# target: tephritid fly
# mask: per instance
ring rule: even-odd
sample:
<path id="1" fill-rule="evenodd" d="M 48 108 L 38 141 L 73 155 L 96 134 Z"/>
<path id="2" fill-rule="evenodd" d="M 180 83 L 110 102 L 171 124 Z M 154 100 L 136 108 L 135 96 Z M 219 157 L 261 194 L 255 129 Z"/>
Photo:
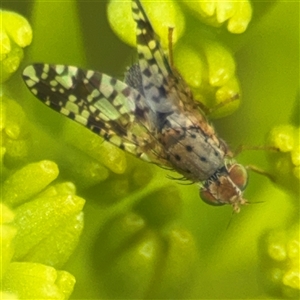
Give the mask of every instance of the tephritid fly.
<path id="1" fill-rule="evenodd" d="M 137 49 L 139 61 L 129 69 L 123 82 L 104 74 L 90 70 L 83 70 L 76 67 L 63 65 L 35 64 L 27 66 L 23 73 L 24 80 L 31 92 L 48 106 L 83 125 L 118 147 L 142 159 L 174 169 L 193 182 L 201 182 L 200 195 L 205 202 L 214 205 L 231 204 L 235 213 L 240 211 L 240 206 L 248 203 L 242 196 L 247 183 L 247 172 L 243 166 L 231 161 L 230 152 L 225 142 L 218 137 L 204 115 L 195 104 L 190 90 L 176 70 L 172 68 L 149 21 L 139 0 L 132 0 L 132 11 L 136 26 Z"/>

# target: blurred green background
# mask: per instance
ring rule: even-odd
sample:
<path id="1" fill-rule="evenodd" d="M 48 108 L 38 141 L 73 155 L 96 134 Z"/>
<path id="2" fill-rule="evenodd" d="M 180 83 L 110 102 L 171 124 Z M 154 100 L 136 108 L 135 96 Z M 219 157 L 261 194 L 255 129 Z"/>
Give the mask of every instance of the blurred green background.
<path id="1" fill-rule="evenodd" d="M 244 196 L 252 203 L 243 209 L 239 215 L 232 215 L 231 207 L 211 207 L 200 201 L 197 185 L 181 185 L 165 177 L 171 172 L 142 162 L 126 155 L 127 168 L 124 174 L 114 174 L 110 171 L 100 180 L 91 176 L 81 180 L 79 164 L 72 170 L 72 164 L 94 151 L 87 149 L 83 155 L 75 146 L 77 137 L 81 146 L 87 134 L 86 148 L 91 147 L 89 141 L 97 142 L 97 137 L 92 137 L 83 129 L 44 106 L 28 92 L 21 79 L 21 71 L 25 65 L 35 62 L 43 62 L 74 65 L 87 69 L 97 70 L 121 79 L 127 65 L 131 65 L 135 58 L 135 50 L 122 43 L 112 32 L 107 21 L 105 1 L 85 2 L 77 1 L 61 2 L 3 2 L 1 7 L 20 13 L 28 19 L 33 29 L 33 42 L 25 52 L 25 59 L 20 68 L 6 84 L 5 91 L 20 104 L 29 120 L 34 147 L 27 161 L 50 159 L 55 161 L 61 171 L 61 180 L 72 180 L 78 188 L 77 193 L 87 201 L 84 208 L 85 226 L 77 248 L 63 269 L 76 276 L 76 284 L 71 299 L 133 298 L 256 299 L 299 295 L 282 286 L 282 281 L 275 282 L 269 272 L 275 268 L 286 269 L 284 260 L 278 267 L 268 256 L 268 241 L 266 237 L 270 232 L 293 231 L 299 232 L 299 179 L 287 179 L 292 174 L 282 174 L 274 166 L 279 157 L 264 151 L 245 151 L 238 156 L 238 161 L 245 165 L 252 164 L 276 173 L 277 183 L 272 183 L 265 177 L 252 173 Z M 240 108 L 229 116 L 212 122 L 219 134 L 234 150 L 238 145 L 265 145 L 266 137 L 273 127 L 288 123 L 299 128 L 299 2 L 278 1 L 273 5 L 254 3 L 253 22 L 244 34 L 233 36 L 221 30 L 214 29 L 222 42 L 234 52 L 242 93 L 242 102 Z M 101 161 L 107 160 L 110 154 L 105 154 Z M 120 165 L 116 173 L 124 171 Z"/>

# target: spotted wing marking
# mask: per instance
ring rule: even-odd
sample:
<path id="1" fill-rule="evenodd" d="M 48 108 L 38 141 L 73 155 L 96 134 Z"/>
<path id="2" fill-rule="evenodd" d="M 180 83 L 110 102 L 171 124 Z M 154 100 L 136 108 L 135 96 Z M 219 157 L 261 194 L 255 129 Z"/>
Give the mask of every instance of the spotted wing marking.
<path id="1" fill-rule="evenodd" d="M 198 116 L 199 120 L 203 123 L 207 122 L 204 114 L 199 109 L 195 103 L 190 89 L 176 69 L 172 68 L 160 44 L 159 38 L 154 31 L 139 0 L 132 0 L 132 7 L 133 17 L 137 25 L 137 48 L 139 59 L 139 65 L 141 74 L 144 93 L 146 100 L 154 111 L 161 113 L 172 113 L 175 111 L 194 111 Z M 193 121 L 189 122 L 194 126 L 196 126 Z"/>
<path id="2" fill-rule="evenodd" d="M 24 69 L 23 75 L 25 82 L 33 94 L 47 105 L 59 112 L 81 124 L 93 131 L 120 148 L 145 160 L 159 161 L 159 154 L 162 150 L 157 147 L 150 147 L 155 141 L 149 131 L 148 108 L 145 104 L 144 98 L 139 92 L 122 82 L 107 75 L 97 72 L 88 70 L 86 71 L 75 67 L 62 65 L 37 64 L 33 64 Z"/>
<path id="3" fill-rule="evenodd" d="M 139 0 L 132 0 L 132 7 L 133 17 L 137 24 L 137 48 L 139 59 L 139 65 L 142 81 L 142 86 L 146 100 L 149 105 L 155 112 L 157 116 L 156 124 L 162 133 L 165 131 L 164 124 L 171 124 L 172 128 L 178 127 L 186 131 L 186 136 L 193 136 L 193 132 L 188 129 L 193 128 L 197 128 L 202 131 L 204 135 L 208 138 L 214 135 L 214 130 L 208 123 L 205 116 L 198 108 L 195 104 L 191 91 L 178 72 L 171 67 L 165 54 L 159 42 L 159 38 L 154 31 Z M 180 143 L 179 139 L 177 142 Z"/>
<path id="4" fill-rule="evenodd" d="M 149 102 L 149 106 L 155 111 L 165 113 L 173 110 L 173 104 L 168 97 L 168 78 L 172 72 L 167 59 L 160 45 L 159 38 L 155 33 L 146 15 L 144 10 L 139 1 L 134 0 L 132 3 L 132 9 L 133 17 L 137 25 L 136 33 L 137 37 L 137 49 L 139 61 L 139 65 L 142 78 L 142 82 L 146 101 Z"/>
<path id="5" fill-rule="evenodd" d="M 149 75 L 148 78 L 151 78 L 151 75 L 146 73 L 150 70 L 154 74 L 158 73 L 167 78 L 171 70 L 168 61 L 164 54 L 163 50 L 160 45 L 159 38 L 154 31 L 152 27 L 150 22 L 147 17 L 144 10 L 139 1 L 132 1 L 132 9 L 133 17 L 137 24 L 136 34 L 137 36 L 137 47 L 139 55 L 140 65 L 141 71 L 147 74 L 143 75 Z"/>

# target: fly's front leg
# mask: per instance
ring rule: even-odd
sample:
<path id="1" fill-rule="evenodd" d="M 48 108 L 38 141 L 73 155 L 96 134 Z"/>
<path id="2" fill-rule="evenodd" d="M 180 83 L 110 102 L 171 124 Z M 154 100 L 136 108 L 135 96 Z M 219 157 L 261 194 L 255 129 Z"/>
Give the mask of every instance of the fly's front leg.
<path id="1" fill-rule="evenodd" d="M 270 180 L 275 183 L 276 182 L 275 177 L 275 176 L 266 171 L 265 170 L 258 167 L 254 165 L 247 165 L 244 167 L 248 170 L 250 170 L 258 174 L 265 176 Z"/>
<path id="2" fill-rule="evenodd" d="M 280 150 L 280 149 L 274 146 L 269 146 L 265 145 L 261 146 L 252 146 L 242 145 L 243 144 L 239 145 L 233 153 L 233 157 L 234 157 L 240 154 L 241 152 L 251 150 L 257 150 L 270 151 L 279 152 Z"/>
<path id="3" fill-rule="evenodd" d="M 233 157 L 234 157 L 240 154 L 241 152 L 246 151 L 258 151 L 264 150 L 262 151 L 268 151 L 276 153 L 280 152 L 280 150 L 278 147 L 274 146 L 267 145 L 259 146 L 255 146 L 239 145 L 234 152 L 232 152 Z M 270 180 L 273 182 L 276 182 L 276 177 L 272 174 L 261 168 L 254 165 L 247 165 L 245 166 L 247 170 L 250 170 L 258 174 L 265 176 Z"/>

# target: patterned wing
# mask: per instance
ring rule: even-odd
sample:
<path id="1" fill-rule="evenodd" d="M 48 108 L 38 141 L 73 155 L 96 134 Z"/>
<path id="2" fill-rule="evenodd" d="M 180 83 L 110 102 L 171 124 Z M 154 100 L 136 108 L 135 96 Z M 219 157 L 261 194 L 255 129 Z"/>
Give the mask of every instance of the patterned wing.
<path id="1" fill-rule="evenodd" d="M 153 147 L 155 140 L 150 131 L 148 116 L 149 109 L 145 104 L 144 97 L 136 90 L 122 82 L 104 74 L 97 72 L 88 70 L 86 71 L 75 67 L 62 65 L 36 64 L 27 66 L 23 72 L 24 80 L 31 92 L 38 98 L 53 109 L 65 115 L 93 131 L 120 148 L 143 159 L 153 161 L 158 160 L 160 150 L 157 145 Z"/>
<path id="2" fill-rule="evenodd" d="M 137 25 L 137 48 L 139 60 L 139 64 L 142 80 L 142 84 L 146 101 L 155 112 L 164 113 L 171 113 L 181 108 L 185 110 L 189 110 L 195 107 L 191 92 L 177 71 L 171 67 L 159 42 L 159 38 L 154 31 L 139 0 L 132 0 L 132 7 L 133 17 Z"/>

